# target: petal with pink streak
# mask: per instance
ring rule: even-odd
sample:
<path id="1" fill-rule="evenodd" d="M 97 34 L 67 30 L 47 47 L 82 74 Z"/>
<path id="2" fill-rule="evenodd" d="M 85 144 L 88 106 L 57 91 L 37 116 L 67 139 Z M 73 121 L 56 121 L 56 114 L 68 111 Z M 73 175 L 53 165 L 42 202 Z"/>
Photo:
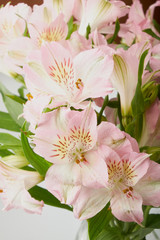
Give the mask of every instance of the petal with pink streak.
<path id="1" fill-rule="evenodd" d="M 117 128 L 114 124 L 107 122 L 102 122 L 98 127 L 98 137 L 97 141 L 99 146 L 104 145 L 105 145 L 115 150 L 119 155 L 119 156 L 123 156 L 126 153 L 133 151 L 132 146 L 132 145 L 128 139 L 127 139 L 125 134 Z"/>
<path id="2" fill-rule="evenodd" d="M 97 214 L 98 212 L 102 210 L 109 201 L 111 197 L 111 195 L 109 191 L 107 189 L 103 188 L 99 189 L 95 189 L 83 187 L 80 192 L 75 202 L 73 202 L 73 206 L 74 216 L 79 219 L 82 220 L 90 218 Z"/>
<path id="3" fill-rule="evenodd" d="M 95 98 L 104 96 L 113 90 L 112 85 L 109 79 L 112 73 L 113 69 L 113 60 L 111 56 L 110 55 L 110 50 L 107 46 L 107 51 L 96 48 L 98 49 L 93 49 L 84 51 L 77 55 L 74 59 L 75 75 L 75 79 L 81 79 L 81 81 L 83 85 L 82 93 L 79 97 L 79 101 L 81 101 L 91 97 Z M 108 56 L 106 53 L 108 50 Z"/>
<path id="4" fill-rule="evenodd" d="M 111 200 L 111 207 L 113 215 L 118 219 L 125 222 L 137 222 L 139 225 L 143 220 L 142 201 L 142 199 L 140 195 L 134 191 L 132 191 L 129 195 L 120 190 L 118 191 L 117 189 L 117 191 Z"/>
<path id="5" fill-rule="evenodd" d="M 149 155 L 144 153 L 138 153 L 132 152 L 127 154 L 122 157 L 123 167 L 123 176 L 124 180 L 123 181 L 126 185 L 130 186 L 134 186 L 146 173 L 149 167 Z"/>
<path id="6" fill-rule="evenodd" d="M 56 42 L 52 42 L 54 43 L 47 44 L 41 48 L 42 54 L 42 65 L 43 63 L 45 69 L 52 80 L 54 82 L 59 86 L 62 88 L 67 92 L 69 92 L 69 95 L 72 95 L 76 89 L 76 87 L 74 77 L 75 71 L 74 69 L 72 57 L 68 50 L 67 50 L 59 44 Z"/>
<path id="7" fill-rule="evenodd" d="M 83 142 L 83 148 L 84 150 L 86 144 L 86 150 L 92 149 L 96 143 L 97 139 L 97 119 L 96 114 L 93 108 L 89 106 L 85 110 L 81 112 L 73 111 L 68 112 L 67 116 L 68 122 L 68 129 L 70 129 L 70 132 L 73 137 L 74 135 L 74 140 L 79 142 Z M 81 133 L 80 135 L 78 131 L 82 132 Z"/>
<path id="8" fill-rule="evenodd" d="M 62 141 L 65 142 L 66 146 L 66 155 L 69 151 L 67 148 L 72 147 L 70 140 L 68 137 L 67 127 L 66 114 L 68 110 L 68 109 L 63 108 L 60 110 L 56 110 L 52 112 L 43 114 L 43 115 L 39 124 L 35 131 L 35 135 L 33 140 L 36 146 L 35 145 L 34 151 L 38 154 L 42 156 L 46 159 L 51 162 L 58 162 L 64 160 L 64 158 L 61 159 L 61 155 L 59 155 L 56 151 L 56 147 L 54 146 L 58 146 L 57 144 L 63 145 Z"/>
<path id="9" fill-rule="evenodd" d="M 151 205 L 155 207 L 159 207 L 160 205 L 160 166 L 159 164 L 152 161 L 150 161 L 150 165 L 147 172 L 141 180 L 135 186 L 136 191 L 142 196 L 144 205 Z"/>

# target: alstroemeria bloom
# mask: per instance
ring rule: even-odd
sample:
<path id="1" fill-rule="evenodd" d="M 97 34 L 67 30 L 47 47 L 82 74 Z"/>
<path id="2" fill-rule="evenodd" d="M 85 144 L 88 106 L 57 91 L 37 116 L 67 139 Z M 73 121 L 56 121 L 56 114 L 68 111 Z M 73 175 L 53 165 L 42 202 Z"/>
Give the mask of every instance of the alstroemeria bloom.
<path id="1" fill-rule="evenodd" d="M 71 18 L 73 11 L 74 4 L 75 0 L 66 0 L 68 1 L 64 0 L 44 0 L 44 6 L 45 4 L 48 8 L 49 9 L 54 9 L 54 15 L 57 16 L 62 13 L 63 13 L 65 17 L 65 21 L 69 21 L 70 17 Z"/>
<path id="2" fill-rule="evenodd" d="M 21 208 L 30 213 L 36 213 L 40 214 L 42 210 L 43 205 L 43 201 L 38 201 L 31 197 L 28 191 L 26 190 L 28 190 L 43 180 L 43 177 L 39 175 L 39 173 L 31 171 L 27 171 L 13 167 L 4 163 L 3 161 L 0 161 L 0 195 L 4 204 L 4 210 L 9 210 L 13 208 Z"/>
<path id="3" fill-rule="evenodd" d="M 140 57 L 143 52 L 144 51 L 150 47 L 150 46 L 151 45 L 146 42 L 143 42 L 132 45 L 128 50 L 118 49 L 116 55 L 115 53 L 113 57 L 114 61 L 114 69 L 111 78 L 112 83 L 116 90 L 119 92 L 121 101 L 121 108 L 123 117 L 126 117 L 131 114 L 131 103 L 134 96 L 138 80 L 138 70 Z M 145 62 L 144 69 L 148 61 L 148 55 L 145 60 Z"/>
<path id="4" fill-rule="evenodd" d="M 108 23 L 113 22 L 115 22 L 117 18 L 119 18 L 127 14 L 128 10 L 124 2 L 120 1 L 97 0 L 87 0 L 78 1 L 80 0 L 76 1 L 75 2 L 74 11 L 74 15 L 80 22 L 79 30 L 78 30 L 81 35 L 85 35 L 87 26 L 90 25 L 91 29 L 91 31 L 93 31 L 97 29 L 99 30 L 103 27 Z M 81 16 L 78 15 L 81 14 Z"/>
<path id="5" fill-rule="evenodd" d="M 154 11 L 157 6 L 160 6 L 160 2 L 159 0 L 155 3 L 151 5 L 150 6 L 147 11 L 146 14 L 144 14 L 143 7 L 139 0 L 134 0 L 133 3 L 130 8 L 129 12 L 129 16 L 126 23 L 125 24 L 121 24 L 121 29 L 119 33 L 119 36 L 123 37 L 123 42 L 125 39 L 125 43 L 129 45 L 130 45 L 134 42 L 132 41 L 139 42 L 146 40 L 150 40 L 155 43 L 155 39 L 149 35 L 142 31 L 149 28 L 153 30 L 158 36 L 159 34 L 153 24 L 153 19 Z"/>
<path id="6" fill-rule="evenodd" d="M 96 150 L 97 132 L 97 127 L 96 114 L 91 107 L 88 107 L 82 112 L 63 109 L 54 111 L 50 113 L 46 113 L 35 131 L 34 142 L 36 144 L 35 151 L 49 161 L 54 163 L 48 171 L 45 179 L 48 190 L 52 193 L 62 202 L 70 204 L 80 191 L 81 185 L 96 188 L 105 186 L 107 182 L 107 167 L 103 159 Z"/>
<path id="7" fill-rule="evenodd" d="M 108 186 L 105 188 L 96 189 L 87 188 L 83 187 L 80 192 L 78 197 L 74 203 L 73 202 L 75 216 L 81 219 L 85 219 L 89 218 L 93 216 L 106 206 L 105 205 L 110 201 L 110 204 L 113 215 L 120 220 L 130 222 L 135 221 L 133 222 L 141 223 L 143 219 L 143 214 L 142 207 L 143 201 L 145 205 L 145 199 L 152 204 L 151 200 L 150 191 L 146 191 L 145 188 L 138 187 L 142 185 L 146 187 L 149 181 L 149 186 L 156 196 L 159 194 L 159 189 L 155 190 L 154 183 L 152 187 L 152 183 L 153 175 L 151 180 L 150 178 L 150 174 L 147 175 L 147 171 L 149 168 L 150 161 L 147 154 L 143 153 L 139 153 L 133 152 L 125 154 L 121 157 L 114 151 L 111 148 L 105 147 L 103 149 L 103 154 L 105 155 L 106 163 L 108 170 Z M 143 176 L 146 181 L 144 183 Z M 160 204 L 159 200 L 156 201 Z M 154 206 L 154 199 L 153 204 Z"/>
<path id="8" fill-rule="evenodd" d="M 12 41 L 21 37 L 22 37 L 25 31 L 26 26 L 26 22 L 31 12 L 31 8 L 26 4 L 22 3 L 20 3 L 14 6 L 10 5 L 8 2 L 5 6 L 0 8 L 0 61 L 4 62 L 4 66 L 6 63 L 7 67 L 8 68 L 2 66 L 0 71 L 10 75 L 11 72 L 15 72 L 17 70 L 13 69 L 15 68 L 14 64 L 9 62 L 10 60 L 8 62 L 8 56 L 9 52 L 11 49 L 11 45 Z M 16 53 L 18 56 L 19 51 L 18 49 Z"/>
<path id="9" fill-rule="evenodd" d="M 51 8 L 49 8 L 45 5 L 44 4 L 40 6 L 34 6 L 33 12 L 30 17 L 28 22 L 28 26 L 29 32 L 31 38 L 37 46 L 39 49 L 44 42 L 48 42 L 64 40 L 66 39 L 68 32 L 68 28 L 67 24 L 64 20 L 64 16 L 62 13 L 58 15 L 55 14 L 55 9 Z"/>
<path id="10" fill-rule="evenodd" d="M 74 105 L 78 104 L 88 98 L 94 98 L 107 95 L 112 89 L 112 86 L 109 80 L 111 74 L 113 69 L 113 61 L 110 55 L 110 48 L 106 46 L 104 50 L 98 49 L 93 49 L 81 52 L 73 58 L 72 57 L 69 51 L 56 42 L 52 42 L 42 46 L 40 52 L 33 52 L 29 60 L 28 65 L 25 65 L 24 69 L 25 73 L 25 81 L 28 89 L 32 95 L 49 95 L 55 98 L 57 102 L 59 101 L 67 104 Z"/>

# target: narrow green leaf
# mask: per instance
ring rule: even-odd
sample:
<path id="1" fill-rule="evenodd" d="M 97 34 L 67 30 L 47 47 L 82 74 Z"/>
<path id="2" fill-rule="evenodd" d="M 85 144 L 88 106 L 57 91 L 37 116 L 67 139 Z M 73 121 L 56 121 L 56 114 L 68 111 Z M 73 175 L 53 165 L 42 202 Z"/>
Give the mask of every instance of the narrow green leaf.
<path id="1" fill-rule="evenodd" d="M 0 157 L 5 157 L 6 156 L 13 155 L 13 154 L 11 151 L 7 150 L 0 150 Z"/>
<path id="2" fill-rule="evenodd" d="M 102 231 L 98 236 L 96 239 L 97 240 L 119 240 L 124 239 L 121 235 L 120 230 L 118 228 L 114 227 L 113 228 L 109 227 L 107 229 Z"/>
<path id="3" fill-rule="evenodd" d="M 27 138 L 24 133 L 25 132 L 25 131 L 24 127 L 23 127 L 21 135 L 21 140 L 24 153 L 24 155 L 25 155 L 27 159 L 36 170 L 43 176 L 45 176 L 48 169 L 51 165 L 51 163 L 50 163 L 40 156 L 35 153 L 30 146 Z M 24 129 L 24 132 L 23 131 Z"/>
<path id="4" fill-rule="evenodd" d="M 120 29 L 120 24 L 118 18 L 117 19 L 115 23 L 115 30 L 113 36 L 107 40 L 108 44 L 110 44 L 114 42 L 118 35 L 118 33 Z"/>
<path id="5" fill-rule="evenodd" d="M 18 96 L 14 95 L 5 95 L 8 97 L 21 104 L 27 103 L 25 102 L 28 101 Z"/>
<path id="6" fill-rule="evenodd" d="M 11 131 L 20 132 L 20 128 L 18 124 L 15 123 L 15 122 L 8 113 L 4 112 L 0 112 L 0 128 L 5 129 Z"/>
<path id="7" fill-rule="evenodd" d="M 160 37 L 155 34 L 152 30 L 153 29 L 147 28 L 149 29 L 144 29 L 143 32 L 147 33 L 149 35 L 158 40 L 160 40 Z"/>
<path id="8" fill-rule="evenodd" d="M 106 229 L 108 226 L 110 219 L 111 221 L 112 215 L 112 214 L 110 210 L 108 209 L 109 205 L 108 203 L 105 208 L 98 213 L 97 215 L 92 218 L 88 219 L 88 231 L 90 240 L 96 240 L 98 235 L 99 235 L 104 228 Z"/>
<path id="9" fill-rule="evenodd" d="M 144 62 L 149 50 L 148 49 L 144 51 L 141 56 L 140 59 L 138 71 L 138 82 L 140 85 L 141 87 L 142 81 L 142 76 L 144 69 Z"/>
<path id="10" fill-rule="evenodd" d="M 21 146 L 21 141 L 15 137 L 7 133 L 0 133 L 0 144 L 9 145 Z"/>
<path id="11" fill-rule="evenodd" d="M 135 94 L 132 100 L 131 104 L 132 108 L 132 112 L 134 119 L 133 118 L 134 129 L 134 133 L 132 132 L 133 135 L 132 135 L 138 142 L 140 139 L 143 127 L 143 114 L 145 110 L 145 106 L 144 99 L 142 92 L 141 86 L 142 84 L 142 77 L 144 69 L 144 62 L 146 57 L 148 53 L 148 49 L 144 51 L 141 56 L 140 59 L 138 71 L 138 82 L 136 88 Z M 129 127 L 128 126 L 126 131 L 130 134 L 131 133 L 127 131 L 132 128 Z M 131 125 L 129 126 L 132 126 L 132 122 Z"/>
<path id="12" fill-rule="evenodd" d="M 70 206 L 63 204 L 59 203 L 61 202 L 49 192 L 45 189 L 38 186 L 35 186 L 29 190 L 29 192 L 33 198 L 34 197 L 37 200 L 41 201 L 42 200 L 43 200 L 45 204 L 56 207 L 66 209 L 72 211 L 72 208 Z"/>
<path id="13" fill-rule="evenodd" d="M 18 103 L 6 96 L 7 95 L 12 95 L 12 93 L 6 89 L 6 88 L 0 81 L 0 92 L 2 95 L 3 100 L 6 107 L 8 111 L 8 112 L 14 121 L 20 126 L 22 126 L 24 122 L 24 119 L 22 118 L 17 118 L 22 114 L 23 110 L 23 105 L 19 103 Z"/>

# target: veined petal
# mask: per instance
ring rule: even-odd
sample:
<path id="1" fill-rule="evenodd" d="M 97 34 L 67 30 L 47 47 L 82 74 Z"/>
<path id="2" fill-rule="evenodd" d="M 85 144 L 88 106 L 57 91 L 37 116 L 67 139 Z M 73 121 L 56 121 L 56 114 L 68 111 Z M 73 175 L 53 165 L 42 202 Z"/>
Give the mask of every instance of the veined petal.
<path id="1" fill-rule="evenodd" d="M 129 50 L 126 51 L 121 49 L 118 53 L 113 56 L 114 64 L 114 68 L 113 73 L 111 77 L 111 80 L 113 85 L 119 93 L 120 95 L 122 112 L 123 116 L 127 116 L 130 112 L 131 106 L 131 102 L 134 96 L 138 78 L 137 79 L 138 73 L 138 67 L 139 61 L 136 55 L 132 55 L 132 52 Z"/>
<path id="2" fill-rule="evenodd" d="M 75 94 L 75 98 L 79 97 L 79 101 L 82 101 L 86 99 L 91 97 L 95 98 L 104 96 L 111 92 L 113 90 L 112 85 L 109 79 L 112 73 L 113 69 L 113 60 L 111 56 L 110 57 L 111 52 L 109 47 L 106 46 L 103 50 L 96 48 L 98 49 L 93 49 L 84 51 L 77 55 L 74 59 L 75 75 L 75 79 L 80 79 L 82 84 L 82 91 L 81 95 L 77 96 Z"/>
<path id="3" fill-rule="evenodd" d="M 117 17 L 119 17 L 123 16 L 127 13 L 126 6 L 122 1 L 110 1 L 112 2 L 105 0 L 89 0 L 87 1 L 83 0 L 82 3 L 83 9 L 82 16 L 79 29 L 79 33 L 82 35 L 85 35 L 87 26 L 90 25 L 92 31 L 94 31 L 97 27 L 98 29 L 101 28 L 105 23 L 116 21 Z"/>
<path id="4" fill-rule="evenodd" d="M 45 180 L 46 184 L 46 188 L 57 198 L 63 203 L 70 204 L 77 198 L 77 194 L 78 195 L 81 188 L 81 186 L 79 183 L 79 174 L 77 170 L 78 170 L 76 165 L 71 163 L 66 163 L 68 164 L 54 165 L 49 168 L 48 172 L 47 172 Z"/>
<path id="5" fill-rule="evenodd" d="M 75 202 L 73 202 L 74 212 L 74 216 L 79 219 L 82 220 L 90 218 L 97 214 L 97 213 L 103 209 L 110 199 L 111 198 L 111 194 L 107 189 L 103 188 L 99 189 L 95 189 L 83 187 L 80 192 Z"/>
<path id="6" fill-rule="evenodd" d="M 116 194 L 112 197 L 111 202 L 111 207 L 113 215 L 120 220 L 126 222 L 137 222 L 139 225 L 143 220 L 142 201 L 142 199 L 140 195 L 134 191 L 131 192 L 133 193 L 127 194 L 122 191 L 118 190 L 117 190 Z"/>
<path id="7" fill-rule="evenodd" d="M 127 154 L 122 157 L 123 169 L 123 179 L 124 177 L 123 183 L 124 183 L 129 186 L 134 186 L 146 173 L 148 169 L 149 165 L 149 155 L 144 153 L 138 153 L 132 152 L 128 154 Z"/>
<path id="8" fill-rule="evenodd" d="M 160 173 L 159 175 L 160 169 L 160 165 L 152 161 L 150 161 L 150 164 L 147 172 L 141 180 L 135 186 L 136 191 L 142 196 L 144 205 L 151 205 L 157 207 L 159 207 L 160 205 Z"/>
<path id="9" fill-rule="evenodd" d="M 56 83 L 59 86 L 65 91 L 69 93 L 69 95 L 73 95 L 76 89 L 76 86 L 74 78 L 75 72 L 73 64 L 73 60 L 71 54 L 63 47 L 59 44 L 55 42 L 53 43 L 47 44 L 44 46 L 42 46 L 42 62 L 46 70 L 52 81 Z"/>
<path id="10" fill-rule="evenodd" d="M 124 132 L 120 131 L 114 124 L 107 122 L 102 122 L 98 127 L 98 139 L 97 141 L 99 146 L 104 145 L 105 145 L 111 148 L 119 154 L 119 156 L 123 156 L 125 153 L 130 152 L 133 150 L 132 147 L 132 145 L 130 141 Z"/>

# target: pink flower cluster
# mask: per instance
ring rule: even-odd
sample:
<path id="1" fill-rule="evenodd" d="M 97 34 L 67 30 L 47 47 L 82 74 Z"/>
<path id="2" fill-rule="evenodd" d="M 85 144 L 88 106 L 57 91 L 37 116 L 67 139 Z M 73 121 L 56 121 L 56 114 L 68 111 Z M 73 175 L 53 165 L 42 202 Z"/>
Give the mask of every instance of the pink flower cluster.
<path id="1" fill-rule="evenodd" d="M 74 216 L 81 219 L 87 219 L 95 215 L 100 211 L 110 202 L 111 211 L 116 218 L 123 221 L 141 223 L 143 219 L 142 205 L 160 206 L 160 165 L 150 159 L 148 153 L 140 152 L 139 147 L 150 146 L 159 146 L 160 132 L 160 105 L 157 94 L 154 98 L 154 90 L 159 82 L 160 64 L 160 45 L 159 40 L 146 33 L 144 29 L 151 29 L 160 39 L 160 35 L 153 24 L 153 14 L 156 6 L 160 6 L 160 0 L 151 5 L 145 15 L 139 0 L 134 0 L 130 8 L 122 1 L 110 0 L 70 0 L 55 1 L 45 0 L 41 6 L 35 5 L 32 9 L 23 3 L 16 6 L 8 4 L 0 8 L 0 70 L 12 76 L 23 75 L 28 92 L 28 100 L 24 105 L 23 117 L 29 124 L 29 130 L 33 133 L 32 138 L 34 145 L 34 151 L 52 164 L 44 178 L 46 189 L 63 203 L 73 206 Z M 6 163 L 4 158 L 0 163 L 0 191 L 6 205 L 6 210 L 15 207 L 21 207 L 28 211 L 40 213 L 43 203 L 33 199 L 26 191 L 44 179 L 39 173 L 26 171 Z M 134 97 L 138 81 L 139 62 L 143 52 L 148 49 L 148 53 L 144 61 L 144 70 L 142 76 L 142 94 L 148 94 L 149 103 L 143 115 L 143 126 L 141 138 L 138 142 L 126 132 L 119 129 L 119 122 L 115 108 L 106 107 L 103 115 L 104 121 L 97 122 L 98 106 L 102 107 L 106 95 L 111 100 L 116 100 L 109 95 L 115 91 L 119 92 L 122 121 L 125 131 L 130 117 L 133 117 L 132 101 Z M 120 24 L 118 35 L 121 40 L 121 44 L 114 42 L 109 42 L 114 33 L 116 19 L 128 15 L 126 23 Z M 153 94 L 149 95 L 150 85 Z M 147 68 L 148 64 L 152 71 Z"/>

